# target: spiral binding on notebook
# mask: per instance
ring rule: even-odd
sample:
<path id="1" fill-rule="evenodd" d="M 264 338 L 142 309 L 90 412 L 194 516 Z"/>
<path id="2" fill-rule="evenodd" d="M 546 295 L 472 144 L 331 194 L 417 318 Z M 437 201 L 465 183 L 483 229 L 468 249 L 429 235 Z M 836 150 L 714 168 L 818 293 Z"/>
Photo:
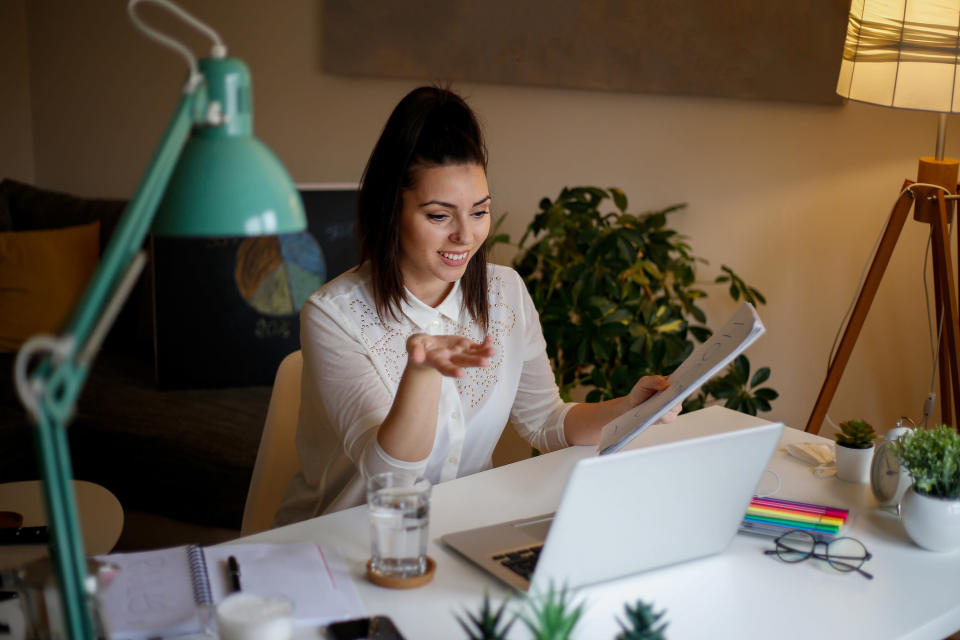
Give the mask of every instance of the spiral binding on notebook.
<path id="1" fill-rule="evenodd" d="M 209 577 L 205 560 L 203 550 L 199 545 L 195 544 L 187 545 L 187 553 L 195 602 L 198 606 L 203 605 L 212 605 L 213 601 Z"/>

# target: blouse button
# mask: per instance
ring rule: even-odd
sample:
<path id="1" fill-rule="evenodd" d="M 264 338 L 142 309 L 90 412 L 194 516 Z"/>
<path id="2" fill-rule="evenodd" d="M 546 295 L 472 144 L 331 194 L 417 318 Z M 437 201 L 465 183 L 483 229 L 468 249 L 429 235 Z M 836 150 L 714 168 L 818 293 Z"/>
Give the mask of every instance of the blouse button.
<path id="1" fill-rule="evenodd" d="M 460 413 L 459 411 L 455 411 L 451 414 L 451 418 L 455 420 L 458 420 L 460 417 Z"/>
<path id="2" fill-rule="evenodd" d="M 457 458 L 452 456 L 447 460 L 451 463 L 455 463 L 457 462 Z"/>

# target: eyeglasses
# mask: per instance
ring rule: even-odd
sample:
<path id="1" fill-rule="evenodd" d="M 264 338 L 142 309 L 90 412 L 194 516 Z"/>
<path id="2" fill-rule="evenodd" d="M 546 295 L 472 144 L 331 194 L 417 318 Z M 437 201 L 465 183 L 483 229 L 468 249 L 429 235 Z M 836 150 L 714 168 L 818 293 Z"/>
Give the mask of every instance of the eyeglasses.
<path id="1" fill-rule="evenodd" d="M 777 555 L 780 560 L 790 563 L 797 563 L 813 557 L 828 562 L 832 568 L 842 572 L 857 572 L 869 579 L 873 579 L 873 575 L 861 569 L 862 564 L 873 557 L 860 541 L 849 537 L 840 537 L 827 541 L 817 540 L 810 532 L 799 530 L 790 530 L 775 539 L 776 549 L 763 551 L 767 555 Z M 819 544 L 824 546 L 824 554 L 817 551 Z"/>

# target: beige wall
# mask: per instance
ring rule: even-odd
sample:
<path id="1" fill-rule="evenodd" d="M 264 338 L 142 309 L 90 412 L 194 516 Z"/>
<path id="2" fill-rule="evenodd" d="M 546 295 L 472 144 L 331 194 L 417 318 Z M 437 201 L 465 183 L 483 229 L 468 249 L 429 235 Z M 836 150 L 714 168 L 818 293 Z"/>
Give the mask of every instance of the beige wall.
<path id="1" fill-rule="evenodd" d="M 27 25 L 26 0 L 4 0 L 0 5 L 0 72 L 0 125 L 0 177 L 8 177 L 28 182 L 34 181 L 34 166 Z"/>
<path id="2" fill-rule="evenodd" d="M 623 187 L 637 211 L 684 201 L 690 206 L 671 220 L 691 241 L 695 253 L 711 261 L 701 274 L 709 281 L 723 263 L 730 265 L 767 296 L 769 304 L 759 310 L 769 331 L 748 353 L 754 365 L 772 366 L 770 384 L 782 393 L 769 417 L 803 427 L 825 372 L 830 345 L 871 248 L 904 179 L 915 176 L 917 157 L 932 153 L 936 122 L 934 115 L 852 104 L 841 107 L 465 84 L 459 87 L 485 122 L 491 151 L 490 177 L 496 210 L 511 212 L 507 226 L 516 240 L 542 195 L 555 195 L 563 185 L 588 184 Z M 179 59 L 140 36 L 128 22 L 119 0 L 31 0 L 28 4 L 36 182 L 86 195 L 127 196 L 134 188 L 175 104 L 185 70 Z M 254 77 L 257 134 L 283 159 L 296 181 L 355 181 L 391 107 L 416 82 L 338 77 L 322 74 L 319 62 L 320 4 L 307 0 L 213 2 L 184 0 L 183 4 L 220 30 L 232 52 L 249 63 Z M 929 385 L 931 365 L 920 276 L 926 228 L 910 221 L 829 415 L 836 421 L 863 416 L 885 431 L 901 413 L 916 417 Z M 718 323 L 734 308 L 721 288 L 706 284 L 712 298 L 707 314 Z M 946 150 L 960 153 L 951 134 Z"/>

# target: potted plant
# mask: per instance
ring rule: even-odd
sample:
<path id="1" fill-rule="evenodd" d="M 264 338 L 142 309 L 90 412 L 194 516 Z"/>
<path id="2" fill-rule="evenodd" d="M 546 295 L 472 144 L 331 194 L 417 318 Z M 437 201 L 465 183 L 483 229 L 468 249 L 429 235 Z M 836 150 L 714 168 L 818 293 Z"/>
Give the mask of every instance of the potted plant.
<path id="1" fill-rule="evenodd" d="M 565 587 L 555 588 L 551 585 L 543 596 L 526 594 L 524 604 L 526 611 L 519 615 L 535 640 L 569 640 L 584 611 L 585 603 L 574 603 L 575 593 Z M 486 592 L 479 614 L 467 613 L 467 618 L 456 617 L 469 640 L 504 640 L 517 616 L 506 613 L 507 599 L 495 611 Z M 625 604 L 626 621 L 616 619 L 621 630 L 614 640 L 664 640 L 667 623 L 662 621 L 665 611 L 654 612 L 652 606 L 638 599 L 634 604 Z"/>
<path id="2" fill-rule="evenodd" d="M 654 612 L 652 606 L 639 599 L 634 605 L 625 604 L 626 622 L 618 620 L 622 631 L 616 636 L 615 640 L 665 640 L 666 623 L 660 621 L 665 612 Z"/>
<path id="3" fill-rule="evenodd" d="M 538 312 L 562 398 L 568 399 L 576 387 L 588 388 L 587 402 L 624 396 L 641 375 L 669 374 L 693 351 L 694 343 L 706 341 L 711 334 L 699 302 L 708 295 L 697 278 L 696 266 L 707 262 L 693 255 L 686 238 L 667 226 L 667 216 L 685 206 L 678 205 L 642 214 L 627 213 L 627 196 L 618 188 L 576 187 L 562 189 L 556 199 L 542 198 L 538 211 L 517 245 L 520 251 L 513 265 L 525 281 Z M 751 378 L 749 361 L 742 355 L 716 383 L 703 386 L 703 393 L 685 404 L 686 410 L 701 408 L 710 397 L 725 401 L 727 407 L 755 415 L 759 411 L 769 411 L 778 394 L 772 388 L 759 386 L 769 378 L 770 368 L 759 368 Z M 766 303 L 763 296 L 725 265 L 714 281 L 724 287 L 735 301 L 746 300 L 755 306 Z M 509 237 L 494 230 L 489 244 L 509 243 Z"/>
<path id="4" fill-rule="evenodd" d="M 482 606 L 478 614 L 467 612 L 465 619 L 458 616 L 457 620 L 461 627 L 466 632 L 468 640 L 506 640 L 508 633 L 516 618 L 510 615 L 506 610 L 508 599 L 504 600 L 496 610 L 492 607 L 488 591 L 485 592 Z"/>
<path id="5" fill-rule="evenodd" d="M 864 483 L 869 481 L 870 468 L 874 451 L 874 442 L 876 434 L 872 426 L 864 420 L 854 419 L 839 424 L 840 430 L 835 436 L 836 444 L 836 474 L 839 479 L 851 482 Z"/>
<path id="6" fill-rule="evenodd" d="M 908 534 L 918 546 L 935 551 L 949 551 L 960 548 L 960 434 L 951 427 L 945 425 L 935 429 L 916 429 L 903 436 L 893 444 L 894 451 L 901 463 L 907 468 L 913 484 L 904 495 L 901 505 L 901 519 Z"/>
<path id="7" fill-rule="evenodd" d="M 528 611 L 520 616 L 523 622 L 532 634 L 534 640 L 569 640 L 584 611 L 585 606 L 583 602 L 575 602 L 575 593 L 564 586 L 556 589 L 551 583 L 545 595 L 528 594 L 526 601 Z"/>

